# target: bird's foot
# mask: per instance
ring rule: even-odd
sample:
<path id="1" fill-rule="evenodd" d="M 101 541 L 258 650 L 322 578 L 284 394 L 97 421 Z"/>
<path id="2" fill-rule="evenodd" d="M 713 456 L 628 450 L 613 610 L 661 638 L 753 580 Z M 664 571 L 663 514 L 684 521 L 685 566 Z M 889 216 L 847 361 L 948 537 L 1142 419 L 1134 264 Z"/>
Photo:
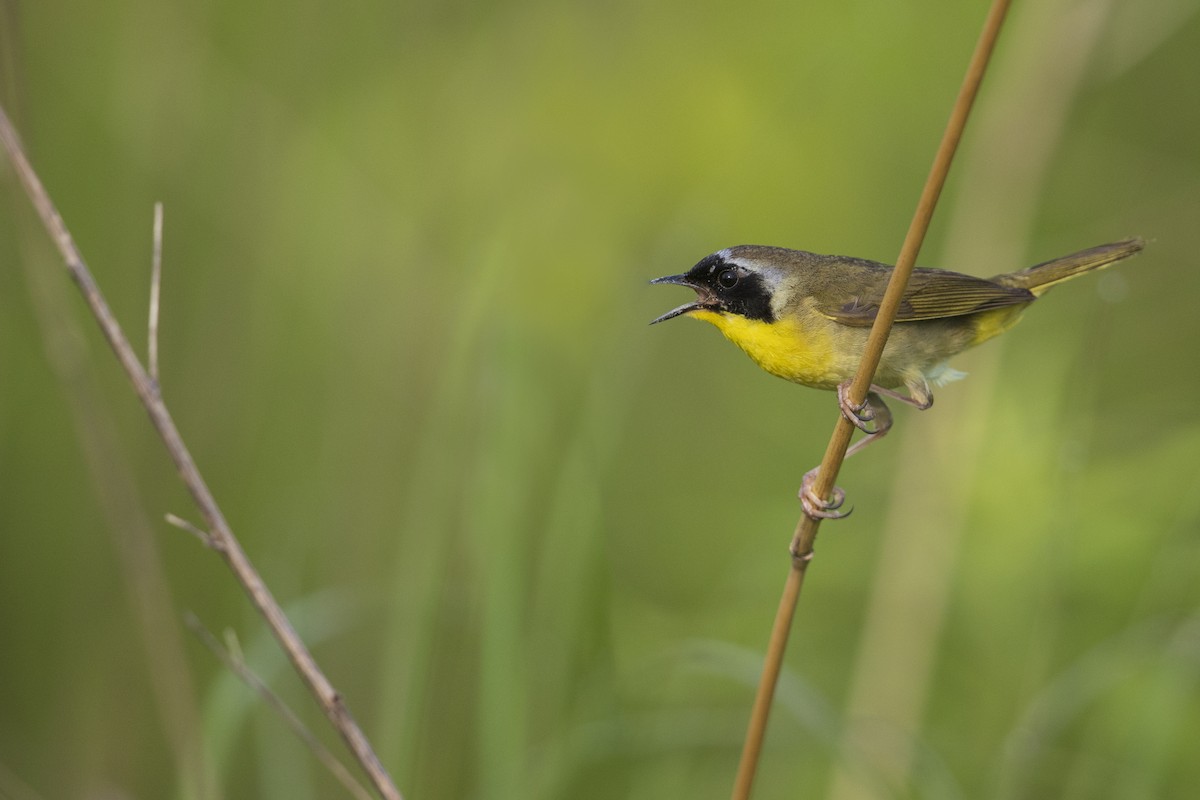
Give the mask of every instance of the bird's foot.
<path id="1" fill-rule="evenodd" d="M 799 496 L 804 512 L 807 516 L 816 520 L 827 519 L 840 519 L 848 516 L 852 513 L 853 507 L 843 511 L 839 510 L 845 502 L 845 493 L 841 488 L 836 486 L 832 487 L 830 499 L 826 500 L 815 494 L 814 485 L 820 467 L 816 467 L 806 473 L 803 478 Z"/>
<path id="2" fill-rule="evenodd" d="M 856 427 L 869 435 L 881 432 L 881 427 L 876 420 L 876 409 L 870 401 L 870 394 L 859 404 L 852 403 L 849 397 L 849 391 L 852 381 L 848 380 L 837 385 L 836 390 L 839 407 L 844 417 Z"/>

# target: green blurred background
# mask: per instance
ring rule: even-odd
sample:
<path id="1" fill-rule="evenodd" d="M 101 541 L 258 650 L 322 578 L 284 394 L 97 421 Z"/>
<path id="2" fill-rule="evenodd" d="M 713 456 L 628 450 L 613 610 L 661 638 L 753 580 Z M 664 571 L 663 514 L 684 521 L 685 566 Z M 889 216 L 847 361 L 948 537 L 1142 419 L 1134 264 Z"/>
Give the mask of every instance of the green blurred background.
<path id="1" fill-rule="evenodd" d="M 799 476 L 819 460 L 836 415 L 833 397 L 767 377 L 709 327 L 684 320 L 649 329 L 646 321 L 683 300 L 683 291 L 645 285 L 732 243 L 774 244 L 894 260 L 986 9 L 984 2 L 714 3 L 212 2 L 13 0 L 1 4 L 2 94 L 36 165 L 127 332 L 144 348 L 153 202 L 166 204 L 161 367 L 165 398 L 234 528 L 410 799 L 727 797 L 797 518 Z M 920 262 L 988 276 L 1136 233 L 1151 242 L 1141 258 L 1052 292 L 1012 334 L 954 362 L 972 377 L 943 389 L 928 415 L 899 409 L 896 433 L 841 473 L 855 516 L 824 527 L 799 610 L 756 798 L 1132 798 L 1192 796 L 1200 780 L 1200 370 L 1200 55 L 1200 4 L 1194 0 L 1016 3 Z M 340 748 L 220 561 L 162 515 L 198 516 L 5 164 L 0 236 L 0 796 L 8 798 L 311 798 L 345 796 L 283 725 L 182 626 L 184 611 L 236 637 L 249 663 L 340 753 Z"/>

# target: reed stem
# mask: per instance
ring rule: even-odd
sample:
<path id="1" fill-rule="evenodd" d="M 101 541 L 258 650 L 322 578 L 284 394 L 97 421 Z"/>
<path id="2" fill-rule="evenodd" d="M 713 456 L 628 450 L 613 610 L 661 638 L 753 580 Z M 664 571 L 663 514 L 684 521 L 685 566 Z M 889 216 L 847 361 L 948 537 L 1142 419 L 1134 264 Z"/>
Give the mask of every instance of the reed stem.
<path id="1" fill-rule="evenodd" d="M 905 239 L 867 342 L 859 368 L 849 390 L 850 403 L 859 404 L 865 399 L 888 338 L 903 294 L 914 266 L 1008 9 L 1011 0 L 993 0 Z M 814 545 L 820 522 L 819 518 L 803 515 L 797 523 L 790 548 L 791 564 L 773 627 L 732 794 L 733 800 L 746 800 L 750 797 L 759 762 L 770 711 L 797 604 L 808 566 L 814 555 Z M 845 416 L 839 415 L 815 481 L 814 492 L 819 497 L 829 497 L 855 428 Z"/>

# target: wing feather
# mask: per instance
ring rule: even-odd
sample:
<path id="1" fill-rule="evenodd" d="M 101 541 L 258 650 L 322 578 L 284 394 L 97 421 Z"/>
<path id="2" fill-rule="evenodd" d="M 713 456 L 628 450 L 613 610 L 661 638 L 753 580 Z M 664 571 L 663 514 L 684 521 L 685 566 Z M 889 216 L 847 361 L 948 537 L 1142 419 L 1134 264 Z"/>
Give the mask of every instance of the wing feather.
<path id="1" fill-rule="evenodd" d="M 1017 287 L 1006 287 L 989 280 L 945 270 L 916 269 L 902 298 L 896 319 L 898 323 L 956 317 L 1030 302 L 1036 297 L 1029 290 Z M 820 308 L 824 315 L 842 324 L 857 327 L 870 327 L 877 315 L 882 298 L 882 286 L 866 296 L 857 296 L 840 306 Z"/>

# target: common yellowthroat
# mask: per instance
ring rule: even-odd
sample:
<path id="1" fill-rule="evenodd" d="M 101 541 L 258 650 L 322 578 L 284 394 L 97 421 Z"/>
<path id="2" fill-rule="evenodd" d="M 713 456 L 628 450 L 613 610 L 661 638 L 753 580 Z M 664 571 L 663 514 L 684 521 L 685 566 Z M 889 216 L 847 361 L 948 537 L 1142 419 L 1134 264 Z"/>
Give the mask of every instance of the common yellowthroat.
<path id="1" fill-rule="evenodd" d="M 844 392 L 857 369 L 893 267 L 868 260 L 766 246 L 740 245 L 708 255 L 684 274 L 657 278 L 650 283 L 683 285 L 696 291 L 696 301 L 679 306 L 654 320 L 652 324 L 685 315 L 711 323 L 768 373 L 813 388 L 838 390 L 839 404 L 849 420 L 870 435 L 849 450 L 847 455 L 885 434 L 892 420 L 881 395 L 897 398 L 924 410 L 933 403 L 932 388 L 965 376 L 947 364 L 953 356 L 1000 334 L 1015 325 L 1029 305 L 1054 285 L 1137 254 L 1145 243 L 1138 237 L 1092 248 L 1014 272 L 986 279 L 945 270 L 917 268 L 912 274 L 865 404 L 856 407 L 849 403 Z M 828 502 L 803 495 L 806 511 L 836 509 L 840 499 Z"/>

